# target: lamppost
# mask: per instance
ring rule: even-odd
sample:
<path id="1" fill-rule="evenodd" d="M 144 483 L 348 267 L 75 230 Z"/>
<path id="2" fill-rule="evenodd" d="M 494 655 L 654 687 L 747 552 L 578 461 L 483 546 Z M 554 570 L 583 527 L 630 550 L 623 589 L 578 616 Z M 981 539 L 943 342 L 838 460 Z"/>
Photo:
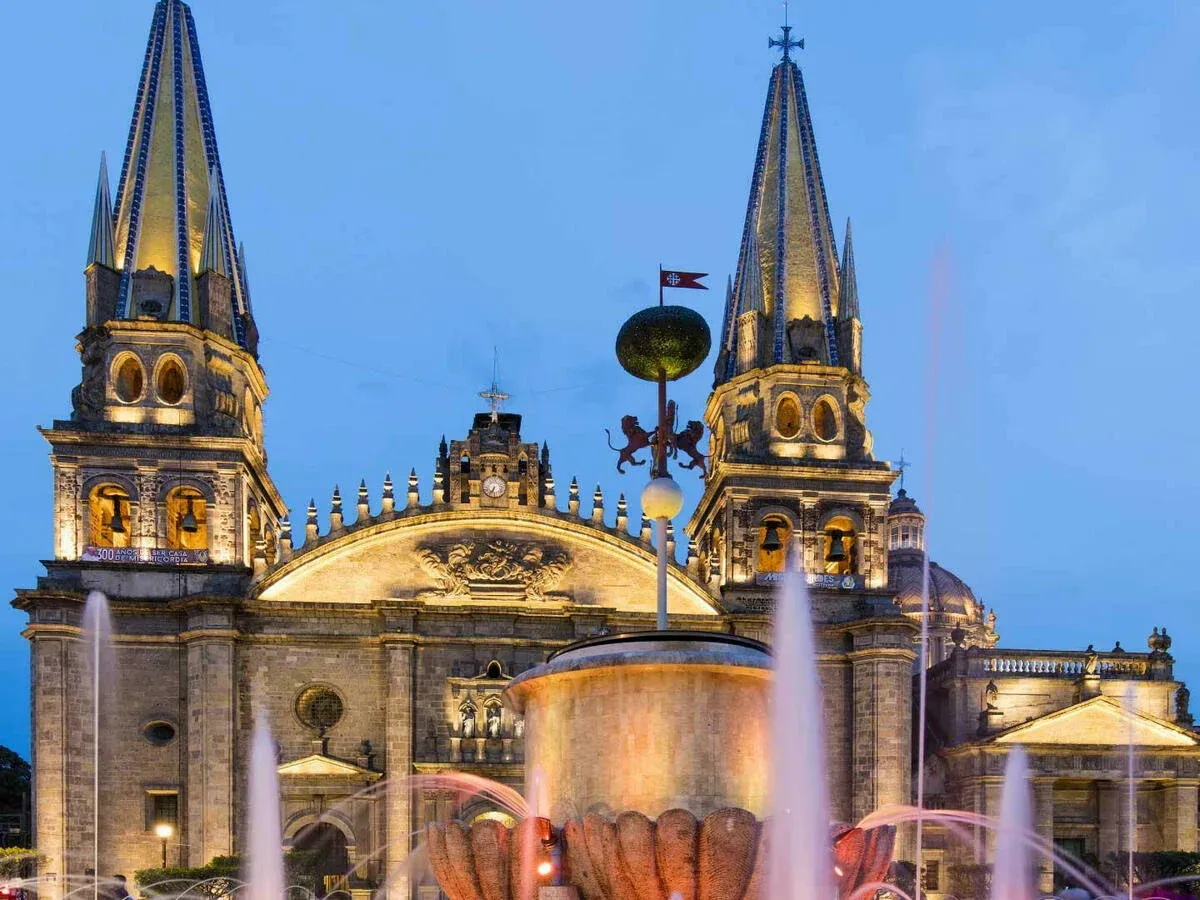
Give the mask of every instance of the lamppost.
<path id="1" fill-rule="evenodd" d="M 167 867 L 167 845 L 174 832 L 174 828 L 170 823 L 160 822 L 155 827 L 155 834 L 161 839 L 162 865 L 163 870 Z"/>

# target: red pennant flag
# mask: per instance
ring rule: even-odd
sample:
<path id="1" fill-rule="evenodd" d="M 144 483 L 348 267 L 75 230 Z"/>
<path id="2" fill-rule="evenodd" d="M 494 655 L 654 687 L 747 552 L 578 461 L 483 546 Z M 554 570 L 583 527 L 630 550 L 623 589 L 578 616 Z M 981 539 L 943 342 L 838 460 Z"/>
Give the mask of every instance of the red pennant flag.
<path id="1" fill-rule="evenodd" d="M 660 270 L 660 287 L 667 288 L 678 288 L 701 289 L 707 290 L 708 286 L 700 283 L 699 279 L 706 277 L 708 273 L 698 273 L 669 270 Z"/>

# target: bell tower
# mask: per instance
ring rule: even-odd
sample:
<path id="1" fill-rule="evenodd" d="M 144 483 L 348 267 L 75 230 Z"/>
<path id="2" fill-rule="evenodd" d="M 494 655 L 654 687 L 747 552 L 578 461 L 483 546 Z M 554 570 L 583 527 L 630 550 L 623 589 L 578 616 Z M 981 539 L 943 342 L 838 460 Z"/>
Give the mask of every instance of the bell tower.
<path id="1" fill-rule="evenodd" d="M 887 587 L 885 524 L 894 472 L 872 457 L 872 439 L 864 415 L 870 392 L 862 375 L 861 326 L 850 224 L 839 262 L 803 80 L 791 52 L 802 45 L 785 25 L 782 38 L 771 42 L 784 51 L 769 83 L 736 273 L 728 286 L 714 384 L 705 415 L 711 436 L 711 465 L 705 493 L 689 525 L 709 581 L 735 610 L 764 605 L 790 558 L 795 558 L 815 587 L 829 588 L 836 598 Z"/>
<path id="2" fill-rule="evenodd" d="M 243 250 L 235 241 L 193 16 L 181 0 L 160 0 L 155 9 L 114 202 L 106 160 L 102 155 L 85 271 L 86 295 L 85 325 L 76 342 L 82 359 L 82 380 L 73 392 L 71 418 L 43 431 L 53 448 L 55 479 L 55 559 L 62 562 L 249 567 L 272 556 L 283 504 L 267 473 L 261 409 L 269 391 L 257 357 L 258 334 L 251 309 Z"/>
<path id="3" fill-rule="evenodd" d="M 881 805 L 911 803 L 911 677 L 917 626 L 897 609 L 888 586 L 886 527 L 894 473 L 887 463 L 874 460 L 864 412 L 870 394 L 862 373 L 861 326 L 850 226 L 839 261 L 802 75 L 791 54 L 803 45 L 785 24 L 778 45 L 784 56 L 771 72 L 736 271 L 728 287 L 713 388 L 706 409 L 711 461 L 704 493 L 687 527 L 698 546 L 701 575 L 741 631 L 768 641 L 776 587 L 789 566 L 804 571 L 809 586 L 825 712 L 824 731 L 834 818 L 852 822 Z M 900 832 L 898 858 L 911 853 L 910 835 Z"/>

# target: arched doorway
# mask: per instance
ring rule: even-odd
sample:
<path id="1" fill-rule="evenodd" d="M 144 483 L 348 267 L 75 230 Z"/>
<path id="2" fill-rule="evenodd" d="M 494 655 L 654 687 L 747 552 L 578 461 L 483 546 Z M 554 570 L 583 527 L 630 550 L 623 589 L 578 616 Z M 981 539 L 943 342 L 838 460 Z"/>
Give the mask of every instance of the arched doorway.
<path id="1" fill-rule="evenodd" d="M 317 876 L 316 894 L 318 898 L 345 887 L 344 883 L 350 867 L 346 838 L 342 831 L 328 822 L 318 822 L 306 826 L 298 832 L 293 842 L 293 850 L 311 854 L 304 867 Z"/>

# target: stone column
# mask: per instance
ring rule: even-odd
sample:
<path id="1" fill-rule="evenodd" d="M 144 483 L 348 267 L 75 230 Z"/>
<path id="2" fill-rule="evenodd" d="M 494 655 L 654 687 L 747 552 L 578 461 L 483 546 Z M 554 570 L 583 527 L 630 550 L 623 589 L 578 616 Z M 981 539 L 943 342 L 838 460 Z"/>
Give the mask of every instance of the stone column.
<path id="1" fill-rule="evenodd" d="M 873 628 L 870 632 L 854 634 L 855 651 L 850 654 L 852 669 L 853 734 L 852 739 L 853 816 L 856 821 L 881 806 L 911 804 L 911 703 L 912 665 L 915 658 L 908 628 L 894 634 L 891 629 Z M 896 858 L 911 858 L 913 851 L 911 829 L 903 829 L 898 837 Z M 856 649 L 864 644 L 876 644 L 873 649 Z"/>
<path id="2" fill-rule="evenodd" d="M 1097 782 L 1098 800 L 1097 818 L 1098 822 L 1098 837 L 1097 856 L 1102 860 L 1106 859 L 1110 854 L 1117 853 L 1122 843 L 1121 835 L 1124 829 L 1123 823 L 1126 817 L 1122 792 L 1118 783 L 1111 781 Z"/>
<path id="3" fill-rule="evenodd" d="M 75 780 L 82 780 L 81 759 L 72 757 L 69 751 L 74 732 L 70 726 L 66 687 L 69 659 L 68 646 L 76 642 L 63 637 L 33 635 L 31 642 L 32 716 L 34 724 L 32 739 L 33 832 L 35 845 L 46 860 L 39 869 L 43 876 L 54 875 L 54 881 L 43 881 L 38 888 L 38 896 L 44 900 L 59 900 L 68 888 L 66 882 L 68 873 L 80 874 L 85 867 L 82 859 L 70 860 L 66 836 L 72 832 L 82 832 L 91 818 L 79 815 L 84 811 L 69 809 L 67 771 L 75 772 Z M 83 749 L 80 742 L 74 747 L 77 754 Z M 69 818 L 71 811 L 76 813 L 76 820 Z"/>
<path id="4" fill-rule="evenodd" d="M 182 635 L 186 650 L 186 738 L 187 742 L 185 796 L 181 798 L 182 828 L 182 845 L 187 848 L 188 866 L 202 866 L 216 856 L 233 854 L 235 769 L 235 633 L 230 627 L 232 610 L 193 611 L 188 631 Z"/>
<path id="5" fill-rule="evenodd" d="M 1164 786 L 1163 811 L 1163 850 L 1195 852 L 1197 845 L 1197 816 L 1198 786 L 1199 782 L 1195 779 L 1179 779 Z"/>
<path id="6" fill-rule="evenodd" d="M 384 801 L 387 847 L 384 880 L 388 887 L 388 896 L 397 900 L 408 900 L 411 893 L 411 879 L 401 868 L 412 847 L 412 790 L 400 780 L 412 772 L 413 752 L 412 714 L 413 710 L 414 646 L 410 641 L 395 641 L 384 644 L 387 684 L 385 726 L 385 773 L 396 787 L 388 792 Z"/>
<path id="7" fill-rule="evenodd" d="M 1053 846 L 1054 832 L 1053 778 L 1035 778 L 1033 782 L 1033 811 L 1034 827 L 1040 837 L 1049 845 Z M 1037 855 L 1037 888 L 1044 896 L 1053 893 L 1053 862 L 1046 855 Z"/>

